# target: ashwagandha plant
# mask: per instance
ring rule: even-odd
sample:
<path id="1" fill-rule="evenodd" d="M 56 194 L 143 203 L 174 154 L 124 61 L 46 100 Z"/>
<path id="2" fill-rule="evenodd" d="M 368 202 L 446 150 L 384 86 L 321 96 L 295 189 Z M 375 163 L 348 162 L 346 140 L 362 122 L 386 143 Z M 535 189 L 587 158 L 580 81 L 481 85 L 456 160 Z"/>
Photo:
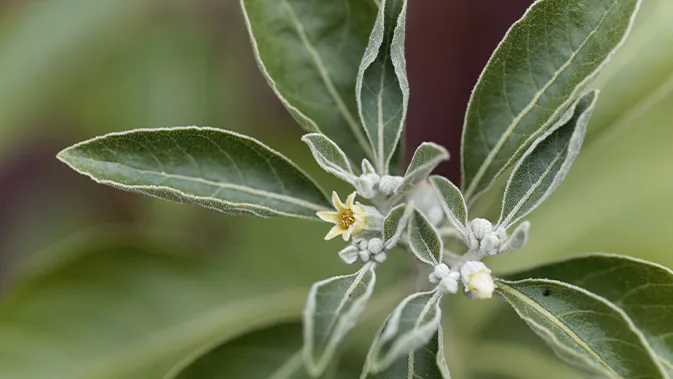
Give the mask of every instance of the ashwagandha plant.
<path id="1" fill-rule="evenodd" d="M 325 239 L 343 238 L 345 246 L 338 254 L 346 264 L 360 265 L 353 274 L 329 278 L 312 285 L 304 311 L 302 365 L 284 366 L 274 378 L 322 378 L 334 363 L 342 341 L 357 322 L 374 290 L 377 270 L 385 270 L 386 256 L 396 247 L 409 251 L 420 263 L 428 265 L 427 290 L 409 295 L 391 312 L 372 343 L 360 378 L 450 378 L 443 351 L 441 301 L 460 292 L 471 299 L 490 299 L 495 291 L 507 301 L 524 321 L 563 359 L 592 377 L 627 378 L 670 378 L 673 374 L 673 271 L 660 266 L 629 257 L 598 253 L 579 256 L 497 279 L 482 261 L 491 256 L 513 252 L 525 246 L 531 225 L 522 220 L 558 188 L 578 154 L 599 93 L 588 86 L 626 38 L 639 6 L 639 0 L 540 0 L 533 4 L 500 43 L 475 86 L 466 114 L 461 146 L 462 182 L 460 188 L 444 177 L 428 175 L 450 155 L 444 147 L 426 141 L 417 148 L 404 173 L 397 171 L 404 153 L 402 139 L 409 94 L 404 51 L 407 0 L 354 0 L 334 1 L 284 0 L 242 0 L 242 8 L 260 70 L 279 99 L 308 134 L 301 137 L 322 169 L 353 186 L 353 193 L 329 196 L 290 159 L 253 138 L 225 130 L 207 127 L 140 129 L 105 135 L 66 148 L 57 158 L 97 182 L 159 198 L 201 206 L 229 214 L 321 220 L 330 224 Z M 476 200 L 508 174 L 498 221 L 470 217 Z M 197 365 L 216 349 L 182 368 L 174 377 L 198 377 Z"/>

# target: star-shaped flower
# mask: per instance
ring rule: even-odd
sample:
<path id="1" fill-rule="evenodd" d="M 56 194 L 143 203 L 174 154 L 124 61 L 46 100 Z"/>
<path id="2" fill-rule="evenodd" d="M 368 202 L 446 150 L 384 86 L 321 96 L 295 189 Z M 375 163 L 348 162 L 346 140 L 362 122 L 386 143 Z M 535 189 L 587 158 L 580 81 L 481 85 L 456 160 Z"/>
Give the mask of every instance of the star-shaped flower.
<path id="1" fill-rule="evenodd" d="M 346 242 L 350 237 L 359 234 L 365 229 L 366 221 L 366 210 L 362 205 L 354 203 L 356 191 L 349 195 L 345 203 L 342 203 L 337 193 L 333 191 L 332 198 L 332 202 L 337 212 L 325 211 L 317 212 L 317 216 L 324 221 L 336 224 L 326 236 L 324 240 L 329 240 L 341 234 Z"/>

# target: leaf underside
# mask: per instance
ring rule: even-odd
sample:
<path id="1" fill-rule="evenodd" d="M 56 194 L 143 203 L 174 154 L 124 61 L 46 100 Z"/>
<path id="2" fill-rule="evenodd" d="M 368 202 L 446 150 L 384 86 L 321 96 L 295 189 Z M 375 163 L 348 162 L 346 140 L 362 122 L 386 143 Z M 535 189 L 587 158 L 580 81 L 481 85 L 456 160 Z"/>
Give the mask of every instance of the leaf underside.
<path id="1" fill-rule="evenodd" d="M 506 186 L 499 224 L 506 229 L 530 213 L 555 191 L 568 173 L 581 148 L 588 123 L 597 100 L 597 91 L 593 91 L 583 96 L 567 114 L 569 117 L 567 122 L 556 125 L 531 146 L 514 169 Z"/>
<path id="2" fill-rule="evenodd" d="M 373 263 L 364 265 L 359 271 L 354 274 L 336 277 L 324 280 L 315 284 L 311 290 L 304 313 L 304 358 L 308 371 L 316 376 L 321 374 L 329 365 L 340 343 L 357 321 L 373 291 L 376 279 Z"/>

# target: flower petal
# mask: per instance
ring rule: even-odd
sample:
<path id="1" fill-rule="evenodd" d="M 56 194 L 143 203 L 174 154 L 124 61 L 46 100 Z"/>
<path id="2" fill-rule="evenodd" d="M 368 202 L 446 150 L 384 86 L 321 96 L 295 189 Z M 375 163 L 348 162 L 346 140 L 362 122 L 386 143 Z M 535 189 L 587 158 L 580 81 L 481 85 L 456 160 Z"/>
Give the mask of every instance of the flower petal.
<path id="1" fill-rule="evenodd" d="M 343 233 L 344 233 L 344 229 L 339 225 L 335 225 L 328 233 L 325 237 L 325 240 L 330 240 Z"/>
<path id="2" fill-rule="evenodd" d="M 332 198 L 332 203 L 336 210 L 340 212 L 343 212 L 346 208 L 344 204 L 341 201 L 336 191 L 333 191 Z"/>
<path id="3" fill-rule="evenodd" d="M 345 205 L 347 209 L 352 209 L 354 204 L 355 196 L 356 198 L 356 192 L 354 192 L 350 194 L 346 200 L 346 201 Z"/>
<path id="4" fill-rule="evenodd" d="M 342 235 L 344 240 L 344 241 L 348 241 L 350 239 L 351 235 L 353 232 L 353 228 L 351 227 L 347 228 L 349 229 L 344 230 Z"/>
<path id="5" fill-rule="evenodd" d="M 320 211 L 315 214 L 322 220 L 331 223 L 338 224 L 341 219 L 341 213 L 337 212 L 324 211 Z"/>

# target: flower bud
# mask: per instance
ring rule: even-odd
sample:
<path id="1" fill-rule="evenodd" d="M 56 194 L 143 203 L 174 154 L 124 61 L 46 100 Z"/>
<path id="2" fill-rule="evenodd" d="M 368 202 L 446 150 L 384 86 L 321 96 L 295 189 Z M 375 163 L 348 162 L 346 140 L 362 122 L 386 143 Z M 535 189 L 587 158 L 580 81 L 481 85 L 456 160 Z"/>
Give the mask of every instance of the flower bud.
<path id="1" fill-rule="evenodd" d="M 458 286 L 459 273 L 451 273 L 456 275 L 450 275 L 442 279 L 438 284 L 437 288 L 444 293 L 449 293 L 454 294 L 458 292 Z"/>
<path id="2" fill-rule="evenodd" d="M 379 189 L 382 193 L 386 195 L 390 195 L 394 193 L 397 188 L 402 184 L 403 178 L 398 176 L 392 176 L 386 175 L 380 178 L 379 185 Z"/>
<path id="3" fill-rule="evenodd" d="M 465 288 L 465 291 L 470 297 L 478 299 L 487 299 L 492 297 L 493 292 L 495 289 L 495 285 L 491 276 L 491 270 L 486 267 L 483 263 L 475 261 L 469 261 L 460 269 L 461 278 Z"/>
<path id="4" fill-rule="evenodd" d="M 365 175 L 355 178 L 353 185 L 355 188 L 357 193 L 361 196 L 368 199 L 372 198 L 376 195 L 375 184 L 371 178 Z"/>
<path id="5" fill-rule="evenodd" d="M 371 258 L 371 253 L 367 250 L 360 250 L 358 254 L 359 254 L 360 259 L 364 262 L 368 262 Z"/>
<path id="6" fill-rule="evenodd" d="M 384 252 L 380 252 L 382 253 L 379 253 L 374 256 L 374 260 L 378 262 L 379 263 L 383 263 L 387 258 L 387 254 Z"/>
<path id="7" fill-rule="evenodd" d="M 381 239 L 377 238 L 373 238 L 368 241 L 368 244 L 367 249 L 373 254 L 378 254 L 382 252 L 384 247 L 383 242 Z"/>
<path id="8" fill-rule="evenodd" d="M 492 232 L 493 228 L 492 223 L 485 219 L 479 218 L 474 218 L 470 223 L 471 228 L 473 233 L 476 238 L 480 240 Z"/>
<path id="9" fill-rule="evenodd" d="M 480 249 L 483 254 L 492 255 L 496 255 L 501 242 L 499 238 L 493 233 L 492 233 L 485 236 L 481 241 L 480 245 Z"/>
<path id="10" fill-rule="evenodd" d="M 338 253 L 340 258 L 346 263 L 348 264 L 352 264 L 357 260 L 358 256 L 358 249 L 357 247 L 353 245 L 349 245 Z"/>

